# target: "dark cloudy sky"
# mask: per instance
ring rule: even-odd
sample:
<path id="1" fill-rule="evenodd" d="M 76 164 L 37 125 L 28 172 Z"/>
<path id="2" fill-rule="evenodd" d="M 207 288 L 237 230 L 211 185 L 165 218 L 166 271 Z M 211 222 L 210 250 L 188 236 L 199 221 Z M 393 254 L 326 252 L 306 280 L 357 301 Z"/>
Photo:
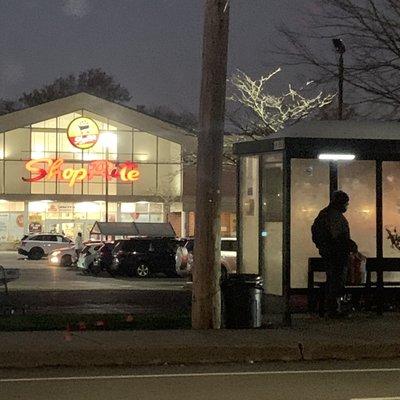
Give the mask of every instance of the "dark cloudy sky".
<path id="1" fill-rule="evenodd" d="M 24 91 L 29 91 L 51 81 L 59 76 L 93 67 L 102 67 L 130 90 L 133 97 L 132 104 L 167 105 L 177 110 L 189 109 L 197 112 L 201 65 L 201 45 L 203 22 L 203 0 L 0 0 L 0 97 L 16 97 Z M 266 70 L 271 61 L 268 51 L 277 39 L 276 25 L 283 22 L 307 31 L 307 15 L 317 0 L 231 0 L 231 21 L 229 59 L 229 71 L 239 68 L 255 76 Z M 294 77 L 288 71 L 285 79 Z"/>

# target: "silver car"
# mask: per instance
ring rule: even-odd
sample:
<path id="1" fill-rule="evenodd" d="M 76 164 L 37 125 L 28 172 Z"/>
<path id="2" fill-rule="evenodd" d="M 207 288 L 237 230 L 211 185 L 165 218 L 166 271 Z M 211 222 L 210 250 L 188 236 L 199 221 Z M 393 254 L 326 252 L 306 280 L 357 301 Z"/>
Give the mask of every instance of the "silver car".
<path id="1" fill-rule="evenodd" d="M 86 245 L 80 254 L 79 257 L 77 261 L 77 267 L 82 270 L 92 272 L 94 272 L 93 267 L 93 263 L 97 256 L 98 256 L 100 248 L 105 244 L 103 243 L 91 243 Z"/>

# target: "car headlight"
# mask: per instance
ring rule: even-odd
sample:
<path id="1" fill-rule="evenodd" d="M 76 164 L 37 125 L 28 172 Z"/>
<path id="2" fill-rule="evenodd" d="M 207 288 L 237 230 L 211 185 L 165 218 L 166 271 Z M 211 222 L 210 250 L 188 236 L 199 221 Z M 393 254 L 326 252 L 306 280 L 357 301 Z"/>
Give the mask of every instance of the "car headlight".
<path id="1" fill-rule="evenodd" d="M 57 256 L 62 252 L 58 251 L 55 251 L 51 253 L 51 256 Z"/>
<path id="2" fill-rule="evenodd" d="M 50 262 L 54 264 L 59 264 L 60 261 L 58 257 L 53 255 L 50 259 Z"/>

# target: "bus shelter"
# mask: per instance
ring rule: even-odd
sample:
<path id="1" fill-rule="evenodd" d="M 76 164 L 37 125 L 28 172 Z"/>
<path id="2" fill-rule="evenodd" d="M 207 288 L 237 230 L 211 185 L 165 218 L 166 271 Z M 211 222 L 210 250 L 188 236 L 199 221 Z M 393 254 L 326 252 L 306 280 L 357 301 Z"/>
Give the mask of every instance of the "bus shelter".
<path id="1" fill-rule="evenodd" d="M 346 215 L 350 225 L 352 238 L 358 243 L 359 249 L 366 257 L 387 258 L 400 258 L 400 238 L 397 233 L 400 228 L 400 123 L 392 123 L 343 121 L 317 121 L 313 122 L 302 122 L 262 140 L 235 144 L 234 152 L 239 157 L 238 168 L 238 270 L 243 273 L 258 273 L 264 277 L 266 295 L 273 295 L 281 299 L 286 321 L 290 323 L 290 295 L 303 292 L 307 287 L 308 258 L 319 256 L 311 237 L 311 226 L 319 211 L 327 205 L 333 190 L 341 189 L 350 195 L 350 205 Z"/>

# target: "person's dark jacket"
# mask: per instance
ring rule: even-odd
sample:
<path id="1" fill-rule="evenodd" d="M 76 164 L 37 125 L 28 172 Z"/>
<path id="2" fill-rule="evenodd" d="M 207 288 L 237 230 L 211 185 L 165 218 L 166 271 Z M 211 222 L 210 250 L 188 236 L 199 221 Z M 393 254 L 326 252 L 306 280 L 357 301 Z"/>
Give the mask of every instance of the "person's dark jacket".
<path id="1" fill-rule="evenodd" d="M 344 216 L 342 211 L 331 204 L 322 210 L 321 211 L 313 223 L 318 225 L 318 230 L 316 244 L 321 256 L 347 256 L 352 252 L 357 252 L 357 246 L 355 242 L 351 240 L 349 225 L 347 220 Z"/>

